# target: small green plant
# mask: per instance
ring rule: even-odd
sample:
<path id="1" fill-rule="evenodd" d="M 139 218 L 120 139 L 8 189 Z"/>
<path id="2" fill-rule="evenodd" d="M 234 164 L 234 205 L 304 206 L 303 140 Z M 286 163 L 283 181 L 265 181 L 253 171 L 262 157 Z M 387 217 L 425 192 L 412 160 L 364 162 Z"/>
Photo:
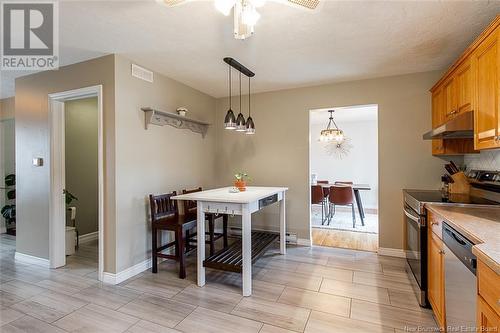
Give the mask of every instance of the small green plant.
<path id="1" fill-rule="evenodd" d="M 249 181 L 250 179 L 250 178 L 247 173 L 241 172 L 239 172 L 235 174 L 235 179 L 239 181 Z"/>
<path id="2" fill-rule="evenodd" d="M 65 189 L 64 188 L 63 192 L 65 196 L 65 202 L 68 207 L 72 202 L 73 200 L 77 201 L 78 199 L 77 197 L 67 190 Z"/>
<path id="3" fill-rule="evenodd" d="M 2 190 L 7 190 L 6 194 L 7 200 L 15 200 L 16 196 L 15 186 L 16 182 L 16 178 L 14 174 L 10 174 L 4 177 L 4 181 L 5 187 L 1 187 Z M 16 219 L 16 204 L 7 204 L 1 208 L 0 213 L 5 220 L 6 220 L 7 224 L 11 224 L 15 223 Z"/>

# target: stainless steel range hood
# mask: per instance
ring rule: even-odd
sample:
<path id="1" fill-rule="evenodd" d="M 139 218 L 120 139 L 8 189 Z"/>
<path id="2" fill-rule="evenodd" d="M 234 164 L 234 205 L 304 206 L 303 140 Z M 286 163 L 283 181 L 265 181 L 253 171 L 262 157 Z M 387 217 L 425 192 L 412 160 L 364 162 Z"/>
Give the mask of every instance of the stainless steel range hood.
<path id="1" fill-rule="evenodd" d="M 439 139 L 446 139 L 469 138 L 473 138 L 474 127 L 474 123 L 473 112 L 466 112 L 459 115 L 440 126 L 424 134 L 423 137 L 424 140 Z"/>

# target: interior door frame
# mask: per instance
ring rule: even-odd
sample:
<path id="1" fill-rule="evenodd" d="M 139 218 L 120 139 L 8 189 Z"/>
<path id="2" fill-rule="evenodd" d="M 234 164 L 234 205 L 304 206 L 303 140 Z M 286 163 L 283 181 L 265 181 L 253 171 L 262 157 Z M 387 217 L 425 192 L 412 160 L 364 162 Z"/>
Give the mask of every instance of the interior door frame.
<path id="1" fill-rule="evenodd" d="M 94 97 L 97 97 L 98 119 L 98 280 L 102 281 L 103 278 L 104 256 L 104 164 L 103 117 L 102 85 L 97 85 L 66 91 L 48 94 L 50 157 L 49 165 L 50 173 L 49 218 L 49 258 L 50 268 L 57 268 L 66 265 L 65 245 L 66 207 L 63 192 L 65 185 L 65 121 L 64 102 L 72 100 Z"/>
<path id="2" fill-rule="evenodd" d="M 312 239 L 312 211 L 311 200 L 312 196 L 311 189 L 311 176 L 312 172 L 311 163 L 311 157 L 312 133 L 311 129 L 312 125 L 311 114 L 314 111 L 331 109 L 354 108 L 358 107 L 375 106 L 377 109 L 377 134 L 377 166 L 377 198 L 378 204 L 377 202 L 378 215 L 380 216 L 379 210 L 380 204 L 380 192 L 379 188 L 380 180 L 380 165 L 379 144 L 380 140 L 379 135 L 380 130 L 379 126 L 380 122 L 379 118 L 380 112 L 380 104 L 376 103 L 371 103 L 367 104 L 355 104 L 342 106 L 338 106 L 329 108 L 312 108 L 308 110 L 308 178 L 308 192 L 309 196 L 308 200 L 309 230 L 310 240 L 311 246 L 315 246 Z M 380 249 L 380 218 L 378 224 L 378 231 L 377 235 L 378 241 L 378 249 Z"/>

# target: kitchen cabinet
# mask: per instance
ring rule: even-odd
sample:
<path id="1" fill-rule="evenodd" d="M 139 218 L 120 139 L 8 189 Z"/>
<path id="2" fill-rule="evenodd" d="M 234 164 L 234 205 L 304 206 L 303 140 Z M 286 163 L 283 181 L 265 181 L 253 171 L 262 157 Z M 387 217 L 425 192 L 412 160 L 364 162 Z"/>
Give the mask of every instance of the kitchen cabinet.
<path id="1" fill-rule="evenodd" d="M 432 127 L 436 128 L 443 124 L 445 116 L 444 117 L 443 98 L 443 88 L 439 88 L 432 92 Z M 444 140 L 440 139 L 432 139 L 432 155 L 440 155 L 445 153 L 444 146 Z"/>
<path id="2" fill-rule="evenodd" d="M 460 114 L 466 112 L 472 112 L 472 81 L 470 59 L 467 59 L 457 68 L 454 81 L 455 82 L 456 104 L 456 114 Z"/>
<path id="3" fill-rule="evenodd" d="M 500 328 L 500 276 L 483 262 L 478 259 L 477 272 L 478 285 L 477 308 L 477 315 L 476 319 L 479 332 L 497 332 Z"/>
<path id="4" fill-rule="evenodd" d="M 432 91 L 432 125 L 433 129 L 440 126 L 460 113 L 470 111 L 470 98 L 471 94 L 468 90 L 470 87 L 470 64 L 467 62 L 457 70 L 457 75 L 442 84 Z M 469 153 L 475 153 L 473 139 L 432 139 L 432 155 L 461 155 Z"/>
<path id="5" fill-rule="evenodd" d="M 452 74 L 443 84 L 443 98 L 445 121 L 451 120 L 456 113 L 457 108 L 457 104 L 456 79 Z"/>
<path id="6" fill-rule="evenodd" d="M 433 129 L 463 113 L 474 112 L 474 134 L 472 139 L 434 139 L 432 143 L 432 155 L 458 155 L 476 153 L 480 150 L 487 149 L 500 148 L 500 14 L 493 21 L 464 52 L 436 84 L 431 88 L 432 96 L 432 121 Z"/>
<path id="7" fill-rule="evenodd" d="M 445 320 L 445 302 L 444 295 L 445 291 L 444 286 L 444 248 L 443 243 L 437 234 L 432 231 L 433 221 L 437 223 L 438 217 L 433 214 L 429 214 L 429 220 L 431 223 L 427 230 L 428 240 L 428 299 L 431 305 L 438 323 L 440 327 L 444 329 L 446 327 Z"/>
<path id="8" fill-rule="evenodd" d="M 500 29 L 498 28 L 488 35 L 474 51 L 471 56 L 471 65 L 473 77 L 473 100 L 474 118 L 474 141 L 476 149 L 500 148 L 500 138 L 499 134 L 500 127 L 499 110 L 500 98 L 499 94 L 500 66 L 499 33 Z"/>
<path id="9" fill-rule="evenodd" d="M 500 317 L 485 301 L 481 296 L 477 296 L 477 315 L 476 324 L 479 332 L 497 332 L 500 328 Z"/>

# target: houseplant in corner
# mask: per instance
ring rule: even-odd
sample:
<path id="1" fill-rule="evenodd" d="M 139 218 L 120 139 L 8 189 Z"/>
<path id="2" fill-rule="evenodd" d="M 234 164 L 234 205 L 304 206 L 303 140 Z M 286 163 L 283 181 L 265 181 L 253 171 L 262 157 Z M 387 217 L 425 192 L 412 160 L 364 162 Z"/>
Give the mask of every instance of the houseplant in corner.
<path id="1" fill-rule="evenodd" d="M 239 172 L 235 174 L 235 178 L 234 185 L 240 192 L 242 192 L 246 190 L 247 181 L 249 180 L 249 175 L 243 172 Z"/>

